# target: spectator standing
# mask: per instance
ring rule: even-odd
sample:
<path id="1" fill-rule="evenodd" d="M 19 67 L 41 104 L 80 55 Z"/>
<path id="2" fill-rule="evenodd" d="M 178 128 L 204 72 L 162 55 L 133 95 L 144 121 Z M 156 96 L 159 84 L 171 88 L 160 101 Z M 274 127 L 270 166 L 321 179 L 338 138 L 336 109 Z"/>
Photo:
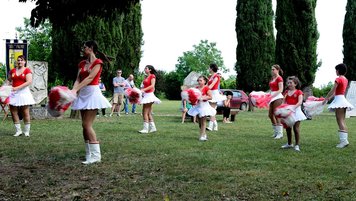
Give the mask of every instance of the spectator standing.
<path id="1" fill-rule="evenodd" d="M 124 88 L 126 84 L 125 79 L 120 75 L 122 75 L 122 71 L 123 70 L 119 69 L 117 71 L 117 76 L 113 78 L 114 93 L 113 98 L 113 105 L 111 111 L 110 117 L 112 116 L 115 109 L 117 109 L 117 116 L 120 116 L 121 106 L 123 104 L 124 94 Z"/>

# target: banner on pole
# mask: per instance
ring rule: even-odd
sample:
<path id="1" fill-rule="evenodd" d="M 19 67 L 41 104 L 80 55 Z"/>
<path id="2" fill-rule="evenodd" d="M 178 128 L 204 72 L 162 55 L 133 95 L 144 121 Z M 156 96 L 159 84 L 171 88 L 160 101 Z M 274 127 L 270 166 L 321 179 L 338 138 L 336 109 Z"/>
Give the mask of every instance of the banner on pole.
<path id="1" fill-rule="evenodd" d="M 14 40 L 6 39 L 6 68 L 7 66 L 6 72 L 6 76 L 10 70 L 16 67 L 16 60 L 18 56 L 23 55 L 25 56 L 26 60 L 28 60 L 28 47 L 27 40 L 22 40 L 22 41 L 15 39 Z"/>

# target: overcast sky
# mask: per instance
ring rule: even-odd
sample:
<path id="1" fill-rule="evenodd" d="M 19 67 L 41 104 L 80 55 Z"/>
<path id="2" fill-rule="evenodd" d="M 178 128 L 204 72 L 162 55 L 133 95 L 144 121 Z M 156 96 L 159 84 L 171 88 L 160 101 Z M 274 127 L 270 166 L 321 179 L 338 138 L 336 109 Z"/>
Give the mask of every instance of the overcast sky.
<path id="1" fill-rule="evenodd" d="M 158 69 L 168 71 L 173 71 L 177 62 L 178 57 L 182 56 L 183 52 L 193 50 L 193 45 L 197 45 L 202 40 L 207 40 L 210 42 L 216 42 L 218 50 L 221 50 L 224 61 L 226 67 L 230 69 L 230 74 L 236 73 L 233 70 L 235 62 L 235 52 L 237 44 L 235 31 L 236 5 L 237 0 L 145 0 L 141 1 L 143 18 L 142 23 L 144 35 L 143 55 L 140 65 L 141 70 L 148 64 L 152 64 Z M 316 15 L 320 37 L 318 43 L 318 59 L 322 61 L 322 65 L 317 72 L 314 86 L 318 87 L 334 80 L 336 76 L 334 66 L 343 61 L 342 46 L 342 30 L 346 4 L 346 0 L 330 1 L 317 1 Z M 36 5 L 28 1 L 26 4 L 20 3 L 16 0 L 0 0 L 0 62 L 5 63 L 5 39 L 13 39 L 15 36 L 15 27 L 22 26 L 24 17 L 30 18 L 31 9 Z"/>

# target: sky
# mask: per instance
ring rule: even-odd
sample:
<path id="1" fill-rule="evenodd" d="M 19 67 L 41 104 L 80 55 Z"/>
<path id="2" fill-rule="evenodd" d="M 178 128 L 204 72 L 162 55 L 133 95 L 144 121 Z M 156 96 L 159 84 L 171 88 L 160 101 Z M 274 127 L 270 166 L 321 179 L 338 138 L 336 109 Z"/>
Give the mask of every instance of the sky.
<path id="1" fill-rule="evenodd" d="M 142 26 L 144 34 L 143 56 L 139 67 L 142 71 L 145 65 L 150 64 L 156 68 L 167 72 L 174 71 L 178 59 L 184 52 L 193 50 L 193 45 L 198 45 L 201 39 L 216 43 L 217 48 L 221 51 L 225 66 L 230 70 L 230 73 L 223 75 L 235 74 L 234 67 L 236 60 L 235 54 L 236 50 L 237 42 L 235 30 L 236 8 L 236 0 L 141 0 L 142 8 Z M 318 25 L 318 30 L 320 34 L 317 51 L 318 57 L 318 61 L 322 61 L 322 66 L 317 70 L 314 86 L 321 87 L 333 81 L 336 77 L 334 68 L 336 64 L 343 62 L 342 48 L 343 50 L 342 31 L 346 5 L 347 0 L 329 1 L 318 0 L 316 10 L 316 17 Z M 5 39 L 15 39 L 15 27 L 23 26 L 24 22 L 23 17 L 30 18 L 31 9 L 35 7 L 35 2 L 20 3 L 16 0 L 0 0 L 0 62 L 5 63 Z"/>

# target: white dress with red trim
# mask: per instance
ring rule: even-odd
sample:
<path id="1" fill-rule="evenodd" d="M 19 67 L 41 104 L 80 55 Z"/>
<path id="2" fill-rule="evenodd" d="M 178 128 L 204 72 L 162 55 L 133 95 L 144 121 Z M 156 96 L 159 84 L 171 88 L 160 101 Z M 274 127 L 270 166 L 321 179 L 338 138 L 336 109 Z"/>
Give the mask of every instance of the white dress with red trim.
<path id="1" fill-rule="evenodd" d="M 152 89 L 142 93 L 142 98 L 140 104 L 146 104 L 150 103 L 159 104 L 162 102 L 155 96 L 154 92 L 154 89 Z M 150 74 L 143 82 L 143 88 L 145 88 L 151 85 L 151 80 L 156 78 L 154 74 Z"/>
<path id="2" fill-rule="evenodd" d="M 29 86 L 24 87 L 16 91 L 13 91 L 11 95 L 9 97 L 10 101 L 9 104 L 13 106 L 20 106 L 33 105 L 35 104 L 35 100 L 34 100 L 30 90 Z M 16 73 L 17 69 L 12 69 L 10 73 L 11 78 L 12 76 L 13 87 L 19 86 L 24 83 L 26 82 L 26 74 L 33 73 L 26 67 L 22 74 L 18 75 Z M 14 86 L 14 83 L 16 83 L 16 86 Z"/>
<path id="3" fill-rule="evenodd" d="M 195 116 L 199 115 L 200 119 L 201 117 L 210 116 L 215 116 L 216 114 L 216 109 L 213 108 L 208 101 L 204 101 L 200 100 L 197 105 L 194 106 L 189 109 L 188 114 L 191 116 Z M 202 95 L 206 95 L 207 91 L 209 90 L 207 85 L 202 90 Z"/>
<path id="4" fill-rule="evenodd" d="M 101 68 L 91 84 L 93 84 L 82 87 L 79 91 L 79 95 L 78 93 L 77 99 L 74 100 L 72 104 L 72 109 L 75 110 L 90 110 L 97 109 L 110 108 L 112 107 L 108 100 L 104 97 L 99 87 L 98 82 L 99 77 L 100 77 L 102 66 L 99 68 Z M 81 79 L 82 80 L 89 75 L 89 72 L 84 70 L 84 65 L 82 61 L 79 65 L 81 69 L 80 73 Z M 93 68 L 96 64 L 102 64 L 102 61 L 99 59 L 95 60 L 89 69 Z"/>
<path id="5" fill-rule="evenodd" d="M 342 77 L 335 78 L 337 79 L 334 81 L 338 83 L 337 89 L 336 87 L 335 93 L 334 100 L 330 103 L 328 107 L 329 111 L 335 111 L 335 109 L 340 108 L 346 108 L 347 112 L 355 108 L 354 107 L 345 97 L 345 95 L 344 95 L 348 84 L 348 80 L 342 76 Z"/>

